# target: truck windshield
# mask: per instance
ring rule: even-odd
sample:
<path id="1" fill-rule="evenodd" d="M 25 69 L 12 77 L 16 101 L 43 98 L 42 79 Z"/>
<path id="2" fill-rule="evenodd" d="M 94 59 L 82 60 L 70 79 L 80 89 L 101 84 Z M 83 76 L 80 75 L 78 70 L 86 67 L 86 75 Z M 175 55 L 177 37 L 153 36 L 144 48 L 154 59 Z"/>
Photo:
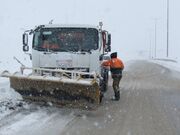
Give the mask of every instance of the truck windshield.
<path id="1" fill-rule="evenodd" d="M 89 52 L 89 51 L 98 49 L 98 31 L 97 29 L 89 28 L 44 28 L 34 34 L 33 43 L 33 49 L 41 51 L 45 51 L 47 50 L 67 52 L 70 51 L 76 52 L 81 51 Z"/>

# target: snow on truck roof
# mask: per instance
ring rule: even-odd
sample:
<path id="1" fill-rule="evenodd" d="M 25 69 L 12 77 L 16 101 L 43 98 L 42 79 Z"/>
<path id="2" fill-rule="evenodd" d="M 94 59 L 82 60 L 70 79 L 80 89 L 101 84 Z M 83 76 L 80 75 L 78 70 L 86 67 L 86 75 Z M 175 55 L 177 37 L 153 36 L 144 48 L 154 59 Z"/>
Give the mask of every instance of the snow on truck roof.
<path id="1" fill-rule="evenodd" d="M 87 25 L 73 24 L 47 24 L 49 25 L 44 25 L 44 28 L 90 28 L 99 29 L 99 27 L 97 26 L 91 25 Z"/>

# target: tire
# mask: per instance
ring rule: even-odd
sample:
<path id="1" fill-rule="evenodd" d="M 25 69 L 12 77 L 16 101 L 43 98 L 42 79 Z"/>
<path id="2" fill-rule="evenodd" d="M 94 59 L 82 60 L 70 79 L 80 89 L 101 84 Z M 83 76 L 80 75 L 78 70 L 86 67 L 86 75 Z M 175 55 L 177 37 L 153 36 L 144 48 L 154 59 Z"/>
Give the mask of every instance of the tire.
<path id="1" fill-rule="evenodd" d="M 102 68 L 102 70 L 101 75 L 103 79 L 102 78 L 100 85 L 101 83 L 101 90 L 102 92 L 106 92 L 108 87 L 108 74 L 109 70 L 105 68 Z"/>

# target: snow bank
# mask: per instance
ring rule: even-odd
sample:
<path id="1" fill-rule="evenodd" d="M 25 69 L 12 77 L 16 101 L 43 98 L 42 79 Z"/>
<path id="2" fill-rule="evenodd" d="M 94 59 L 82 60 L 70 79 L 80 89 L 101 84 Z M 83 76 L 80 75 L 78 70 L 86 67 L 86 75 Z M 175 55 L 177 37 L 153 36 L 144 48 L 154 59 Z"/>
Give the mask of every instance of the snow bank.
<path id="1" fill-rule="evenodd" d="M 1 101 L 0 104 L 0 119 L 1 121 L 4 117 L 5 119 L 5 116 L 9 115 L 15 111 L 19 111 L 17 110 L 24 108 L 28 108 L 28 106 L 25 102 L 16 100 L 17 101 L 13 100 L 15 101 L 11 100 L 7 100 L 9 101 Z"/>
<path id="2" fill-rule="evenodd" d="M 22 96 L 20 95 L 12 89 L 10 88 L 9 83 L 7 78 L 0 78 L 0 120 L 4 117 L 10 114 L 15 110 L 16 110 L 24 105 L 23 104 L 21 101 L 22 99 Z"/>
<path id="3" fill-rule="evenodd" d="M 167 59 L 158 59 L 150 60 L 153 62 L 159 64 L 168 68 L 172 70 L 179 71 L 180 73 L 180 61 L 177 59 L 169 59 L 165 58 Z"/>
<path id="4" fill-rule="evenodd" d="M 4 80 L 2 79 L 0 83 L 0 103 L 1 101 L 5 101 L 12 100 L 10 101 L 22 100 L 22 96 L 16 92 L 15 91 L 14 89 L 10 88 L 9 82 L 10 81 L 6 82 L 7 80 L 6 79 Z"/>

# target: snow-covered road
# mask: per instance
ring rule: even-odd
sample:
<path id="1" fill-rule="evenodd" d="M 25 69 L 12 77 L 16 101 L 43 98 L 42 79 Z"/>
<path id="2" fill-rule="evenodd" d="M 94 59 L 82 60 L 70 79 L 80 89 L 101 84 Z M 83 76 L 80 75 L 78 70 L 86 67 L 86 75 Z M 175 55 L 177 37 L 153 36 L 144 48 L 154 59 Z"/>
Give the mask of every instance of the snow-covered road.
<path id="1" fill-rule="evenodd" d="M 95 112 L 91 112 L 84 114 L 80 118 L 70 125 L 64 129 L 63 135 L 122 135 L 179 135 L 180 133 L 179 126 L 180 128 L 180 73 L 169 69 L 160 65 L 153 63 L 145 61 L 131 61 L 126 68 L 123 79 L 121 83 L 121 100 L 117 102 L 111 101 L 109 100 L 112 95 L 112 89 L 110 86 L 108 92 L 105 97 L 104 101 L 100 108 Z"/>
<path id="2" fill-rule="evenodd" d="M 22 97 L 19 94 L 9 87 L 9 83 L 7 79 L 1 79 L 0 88 L 0 135 L 51 135 L 59 135 L 65 126 L 76 118 L 73 112 L 67 109 L 62 109 L 56 108 L 52 106 L 43 106 L 27 103 L 22 101 Z"/>
<path id="3" fill-rule="evenodd" d="M 179 135 L 180 133 L 180 73 L 157 64 L 145 61 L 131 61 L 126 64 L 126 71 L 124 72 L 124 76 L 121 82 L 121 101 L 111 101 L 110 99 L 113 95 L 112 87 L 110 86 L 108 91 L 105 95 L 103 102 L 96 111 L 84 111 L 69 109 L 60 109 L 53 107 L 38 106 L 33 104 L 23 104 L 22 107 L 17 107 L 15 110 L 7 108 L 0 107 L 0 135 L 31 135 L 29 134 L 38 135 L 78 135 L 120 135 L 118 134 L 127 135 Z M 20 97 L 8 86 L 7 82 L 0 85 L 0 92 L 5 95 L 0 96 L 0 100 L 5 100 L 4 96 L 11 97 Z M 16 98 L 14 98 L 12 103 L 17 103 Z M 110 81 L 109 85 L 112 85 Z M 12 95 L 8 94 L 12 92 Z"/>

